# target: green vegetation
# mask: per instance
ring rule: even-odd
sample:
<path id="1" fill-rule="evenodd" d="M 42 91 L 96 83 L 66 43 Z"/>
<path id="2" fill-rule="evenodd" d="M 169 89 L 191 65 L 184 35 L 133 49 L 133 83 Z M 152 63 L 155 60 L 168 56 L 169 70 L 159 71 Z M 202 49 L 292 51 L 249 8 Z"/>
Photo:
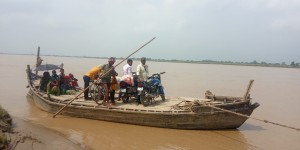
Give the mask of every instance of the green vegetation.
<path id="1" fill-rule="evenodd" d="M 230 65 L 251 66 L 255 66 L 272 67 L 293 68 L 300 68 L 300 63 L 298 62 L 293 61 L 289 64 L 285 63 L 287 62 L 275 63 L 269 63 L 262 61 L 263 62 L 259 62 L 255 60 L 251 62 L 242 62 L 224 61 L 205 60 L 185 60 L 169 59 L 171 60 L 165 59 L 159 59 L 147 58 L 148 61 L 163 62 L 185 63 L 207 64 L 211 64 Z M 83 56 L 75 56 L 57 55 L 43 55 L 45 56 L 64 57 L 68 57 L 85 58 L 102 59 L 106 59 L 109 57 L 101 57 Z M 140 60 L 140 58 L 134 58 L 134 57 L 130 59 L 136 60 Z M 116 58 L 120 60 L 126 59 L 123 57 L 119 57 L 121 58 Z M 21 55 L 35 55 L 33 54 L 18 54 Z M 9 54 L 7 53 L 0 53 L 1 54 Z M 17 54 L 12 54 L 15 55 L 19 55 Z"/>
<path id="2" fill-rule="evenodd" d="M 284 62 L 280 63 L 267 63 L 262 61 L 260 63 L 255 60 L 251 62 L 241 62 L 223 61 L 205 60 L 198 61 L 192 60 L 178 60 L 174 59 L 170 60 L 162 59 L 157 59 L 147 58 L 148 61 L 165 62 L 183 63 L 188 63 L 205 64 L 213 64 L 228 65 L 232 65 L 249 66 L 257 66 L 272 67 L 276 67 L 293 68 L 300 68 L 300 63 L 295 63 L 294 61 L 289 65 Z M 133 58 L 131 59 L 138 60 L 139 60 L 139 58 Z M 122 59 L 124 58 L 120 58 L 118 59 Z"/>
<path id="3" fill-rule="evenodd" d="M 0 105 L 0 149 L 7 149 L 9 144 L 9 139 L 8 141 L 7 134 L 4 132 L 8 132 L 11 131 L 12 121 L 11 117 L 10 116 L 7 112 L 8 111 L 4 110 Z"/>
<path id="4" fill-rule="evenodd" d="M 192 61 L 186 60 L 188 61 L 180 61 L 178 62 L 190 63 L 207 64 L 217 64 L 228 65 L 232 65 L 249 66 L 256 66 L 273 67 L 277 67 L 294 68 L 300 68 L 300 64 L 299 63 L 295 63 L 294 61 L 289 65 L 284 62 L 280 63 L 267 63 L 262 61 L 262 62 L 253 61 L 251 62 L 240 62 L 224 61 L 218 61 L 208 60 L 196 61 Z M 174 61 L 177 62 L 177 60 Z"/>
<path id="5" fill-rule="evenodd" d="M 198 61 L 192 60 L 184 60 L 170 59 L 172 60 L 164 59 L 159 59 L 147 58 L 148 61 L 162 62 L 166 62 L 183 63 L 187 63 L 206 64 L 215 64 L 226 65 L 230 65 L 249 66 L 257 66 L 270 67 L 274 67 L 293 68 L 300 68 L 300 63 L 295 63 L 293 60 L 290 65 L 286 64 L 285 62 L 279 63 L 269 63 L 262 61 L 263 62 L 258 62 L 255 60 L 251 62 L 241 62 L 223 61 L 205 60 Z M 52 55 L 50 56 L 62 57 L 70 57 L 87 58 L 104 59 L 108 59 L 108 57 L 98 57 L 80 56 L 64 56 Z M 139 61 L 140 59 L 141 58 L 136 58 L 134 57 L 130 59 Z M 126 59 L 123 57 L 119 57 L 121 58 L 115 58 L 121 60 Z M 51 55 L 47 55 L 49 56 Z"/>

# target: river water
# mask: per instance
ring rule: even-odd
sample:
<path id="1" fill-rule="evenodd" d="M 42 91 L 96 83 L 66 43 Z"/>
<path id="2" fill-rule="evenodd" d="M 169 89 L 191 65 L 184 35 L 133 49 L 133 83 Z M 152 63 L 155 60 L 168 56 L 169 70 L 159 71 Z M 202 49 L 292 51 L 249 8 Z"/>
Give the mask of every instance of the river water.
<path id="1" fill-rule="evenodd" d="M 255 150 L 268 149 L 280 150 L 284 149 L 295 150 L 300 150 L 300 131 L 293 130 L 288 128 L 277 126 L 251 119 L 248 119 L 241 127 L 236 130 L 214 130 L 210 131 L 196 130 L 185 130 L 167 129 L 132 125 L 85 119 L 68 117 L 59 115 L 52 119 L 52 115 L 37 108 L 25 97 L 28 91 L 25 71 L 27 64 L 34 65 L 37 56 L 21 55 L 12 55 L 0 54 L 0 77 L 1 81 L 0 92 L 0 104 L 14 117 L 21 118 L 57 131 L 64 135 L 69 139 L 87 149 L 117 149 L 130 150 L 134 149 L 157 150 L 189 150 L 200 149 L 213 150 L 217 149 L 230 150 Z M 242 66 L 179 63 L 159 62 L 148 62 L 150 73 L 166 72 L 162 77 L 162 84 L 165 86 L 166 96 L 196 97 L 203 98 L 206 90 L 211 90 L 215 95 L 234 96 L 243 96 L 250 79 L 254 79 L 254 83 L 250 92 L 253 102 L 258 102 L 261 106 L 256 109 L 252 115 L 253 117 L 295 127 L 300 129 L 300 69 Z M 79 84 L 83 86 L 82 75 L 91 68 L 99 64 L 103 64 L 108 61 L 100 59 L 42 56 L 44 63 L 64 64 L 65 72 L 74 74 L 79 80 Z M 121 74 L 121 69 L 125 62 L 115 69 Z M 134 61 L 133 64 L 134 71 L 139 62 Z"/>

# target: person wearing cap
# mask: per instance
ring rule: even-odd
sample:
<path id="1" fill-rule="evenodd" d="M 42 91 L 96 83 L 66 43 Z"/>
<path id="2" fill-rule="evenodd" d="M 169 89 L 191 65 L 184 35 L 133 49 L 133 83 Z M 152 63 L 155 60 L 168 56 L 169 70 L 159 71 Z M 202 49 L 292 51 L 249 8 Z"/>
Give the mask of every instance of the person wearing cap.
<path id="1" fill-rule="evenodd" d="M 85 91 L 84 92 L 84 99 L 87 100 L 92 100 L 90 99 L 92 98 L 88 97 L 89 89 L 86 87 L 90 87 L 89 86 L 90 81 L 93 81 L 97 79 L 98 78 L 101 71 L 101 65 L 98 65 L 98 66 L 91 68 L 88 72 L 84 74 L 83 78 L 84 82 L 84 87 Z"/>
<path id="2" fill-rule="evenodd" d="M 115 63 L 115 59 L 114 57 L 110 57 L 108 60 L 108 64 L 107 64 L 100 66 L 101 71 L 102 75 L 102 79 L 101 80 L 103 84 L 104 82 L 104 88 L 107 88 L 106 93 L 104 97 L 104 101 L 103 102 L 104 104 L 108 102 L 109 98 L 109 94 L 110 92 L 109 93 L 110 86 L 111 76 L 115 75 L 116 77 L 117 73 L 114 68 L 113 64 Z M 114 98 L 112 98 L 111 101 L 112 104 L 115 104 Z"/>

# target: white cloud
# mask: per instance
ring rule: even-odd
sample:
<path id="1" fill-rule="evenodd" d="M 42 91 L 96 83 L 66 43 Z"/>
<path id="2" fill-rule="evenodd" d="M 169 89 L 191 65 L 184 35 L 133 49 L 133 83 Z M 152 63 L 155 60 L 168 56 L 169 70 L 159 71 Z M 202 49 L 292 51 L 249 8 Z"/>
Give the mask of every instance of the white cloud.
<path id="1" fill-rule="evenodd" d="M 271 27 L 274 29 L 281 29 L 279 30 L 285 29 L 292 30 L 296 30 L 300 31 L 300 13 L 298 14 L 294 14 L 283 17 L 282 18 L 278 18 L 272 22 Z"/>
<path id="2" fill-rule="evenodd" d="M 160 58 L 170 57 L 179 59 L 181 58 L 206 59 L 205 56 L 221 58 L 227 53 L 229 59 L 238 59 L 238 55 L 248 55 L 242 58 L 249 57 L 254 57 L 260 51 L 267 51 L 276 49 L 280 51 L 282 47 L 288 47 L 287 49 L 295 50 L 300 46 L 296 39 L 300 39 L 300 5 L 300 0 L 179 0 L 63 0 L 31 0 L 27 1 L 15 0 L 0 0 L 0 50 L 5 48 L 16 50 L 24 49 L 27 43 L 36 42 L 49 49 L 62 49 L 57 53 L 68 54 L 71 50 L 73 55 L 78 55 L 87 54 L 81 50 L 85 49 L 92 53 L 100 53 L 108 55 L 117 49 L 130 49 L 134 47 L 133 42 L 139 43 L 157 35 L 157 39 L 153 45 L 154 49 L 160 53 Z M 159 57 L 153 54 L 144 52 L 144 54 L 154 57 Z M 126 51 L 120 51 L 119 55 L 123 56 Z M 285 42 L 281 41 L 283 33 L 285 36 Z M 243 51 L 246 53 L 239 53 Z"/>
<path id="3" fill-rule="evenodd" d="M 300 5 L 300 1 L 298 0 L 266 0 L 266 5 L 268 9 L 275 10 L 287 10 L 291 9 L 296 8 L 298 9 Z"/>

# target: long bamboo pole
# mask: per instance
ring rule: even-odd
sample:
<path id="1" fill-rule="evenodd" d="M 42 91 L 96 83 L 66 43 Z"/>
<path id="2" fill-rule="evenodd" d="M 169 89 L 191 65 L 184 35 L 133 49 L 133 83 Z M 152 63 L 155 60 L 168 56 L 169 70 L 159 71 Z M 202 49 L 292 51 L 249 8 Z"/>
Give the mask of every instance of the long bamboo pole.
<path id="1" fill-rule="evenodd" d="M 108 73 L 114 68 L 118 66 L 123 62 L 133 55 L 134 54 L 136 53 L 151 42 L 157 37 L 155 37 L 153 38 L 149 41 L 143 45 L 135 51 L 129 55 L 116 65 L 112 68 L 110 69 L 97 79 L 98 82 L 103 76 L 104 76 Z M 59 114 L 63 109 L 69 105 L 83 93 L 93 85 L 97 82 L 95 82 L 91 84 L 81 92 L 68 103 L 64 106 L 58 111 L 53 115 L 53 118 L 55 118 L 55 116 Z"/>
<path id="2" fill-rule="evenodd" d="M 246 92 L 243 97 L 245 101 L 246 99 L 247 101 L 247 98 L 251 88 L 254 81 L 255 80 L 250 80 L 249 84 L 247 88 Z"/>
<path id="3" fill-rule="evenodd" d="M 38 47 L 38 49 L 36 61 L 36 67 L 37 68 L 39 64 L 38 63 L 39 59 L 40 55 L 39 57 L 40 53 L 40 47 Z M 37 76 L 38 74 L 38 70 L 36 68 L 36 74 Z"/>

